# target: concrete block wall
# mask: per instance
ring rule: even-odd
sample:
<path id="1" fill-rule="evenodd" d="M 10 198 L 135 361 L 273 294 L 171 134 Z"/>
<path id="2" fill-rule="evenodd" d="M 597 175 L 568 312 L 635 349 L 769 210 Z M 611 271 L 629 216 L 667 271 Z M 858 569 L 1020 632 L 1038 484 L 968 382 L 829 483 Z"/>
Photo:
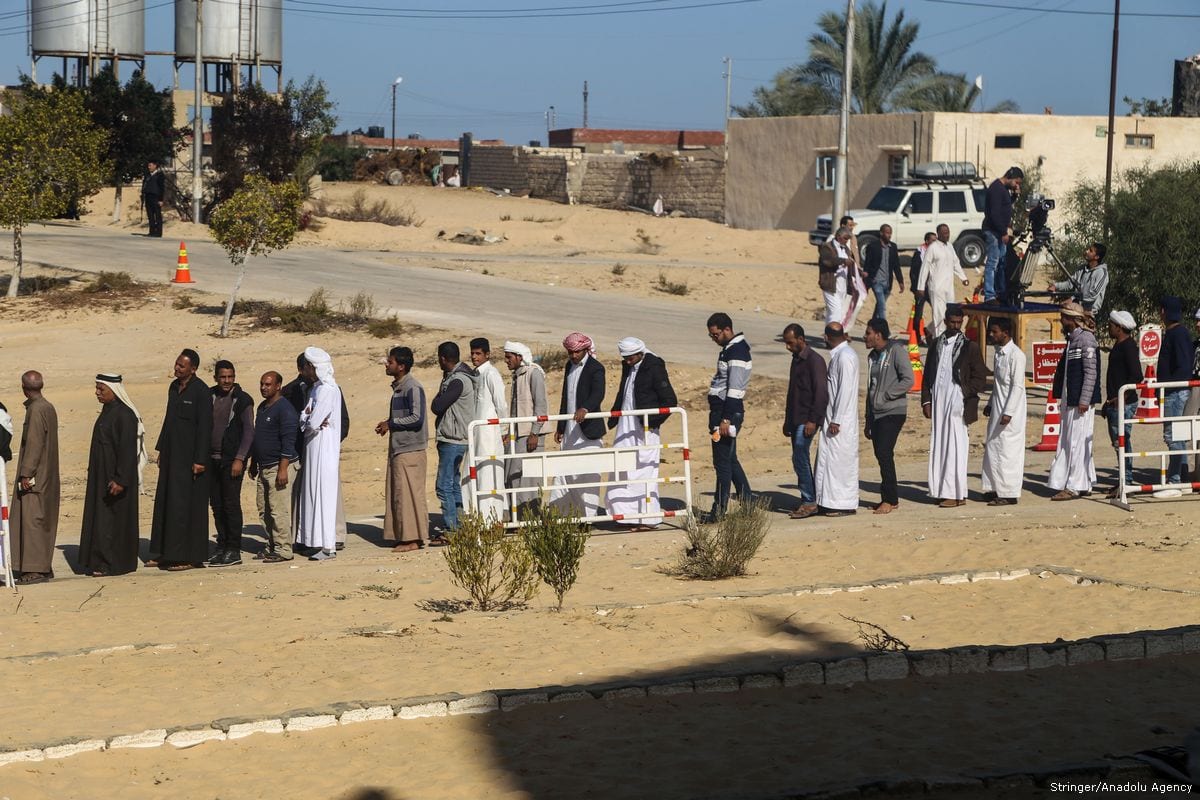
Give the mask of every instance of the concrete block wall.
<path id="1" fill-rule="evenodd" d="M 523 194 L 530 191 L 530 179 L 527 156 L 520 147 L 502 147 L 474 146 L 471 150 L 470 182 L 471 186 L 477 186 L 508 190 L 514 194 Z"/>

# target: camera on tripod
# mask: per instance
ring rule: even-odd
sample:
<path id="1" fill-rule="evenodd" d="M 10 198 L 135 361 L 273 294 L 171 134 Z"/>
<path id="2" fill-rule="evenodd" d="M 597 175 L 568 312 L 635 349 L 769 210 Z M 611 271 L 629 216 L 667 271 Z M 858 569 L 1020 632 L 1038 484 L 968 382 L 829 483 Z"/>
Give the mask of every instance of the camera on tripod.
<path id="1" fill-rule="evenodd" d="M 1047 225 L 1048 213 L 1055 208 L 1055 200 L 1044 197 L 1041 193 L 1031 193 L 1026 200 L 1025 206 L 1033 239 L 1029 247 L 1034 251 L 1050 240 L 1051 232 Z"/>

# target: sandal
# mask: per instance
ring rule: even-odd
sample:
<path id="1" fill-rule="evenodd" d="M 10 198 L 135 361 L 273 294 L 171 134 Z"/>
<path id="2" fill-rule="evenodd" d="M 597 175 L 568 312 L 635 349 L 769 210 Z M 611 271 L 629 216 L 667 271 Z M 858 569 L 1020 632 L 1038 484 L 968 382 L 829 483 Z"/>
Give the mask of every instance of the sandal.
<path id="1" fill-rule="evenodd" d="M 789 519 L 805 519 L 815 515 L 818 513 L 818 507 L 814 505 L 802 506 L 789 513 Z"/>
<path id="2" fill-rule="evenodd" d="M 1072 491 L 1066 489 L 1062 489 L 1050 498 L 1053 501 L 1064 501 L 1078 499 L 1080 495 Z"/>
<path id="3" fill-rule="evenodd" d="M 649 532 L 653 531 L 658 530 L 659 526 L 657 525 L 638 525 L 631 528 L 630 529 L 631 532 Z"/>
<path id="4" fill-rule="evenodd" d="M 145 562 L 144 566 L 147 568 L 156 568 L 160 566 L 159 561 L 154 559 Z"/>
<path id="5" fill-rule="evenodd" d="M 50 579 L 50 575 L 46 573 L 40 573 L 31 572 L 24 573 L 14 581 L 18 585 L 28 585 L 48 582 Z"/>
<path id="6" fill-rule="evenodd" d="M 292 559 L 284 557 L 276 553 L 271 553 L 264 556 L 261 560 L 264 564 L 287 562 L 292 560 Z"/>
<path id="7" fill-rule="evenodd" d="M 175 563 L 164 568 L 168 571 L 177 572 L 192 570 L 197 568 L 196 565 L 188 563 Z"/>

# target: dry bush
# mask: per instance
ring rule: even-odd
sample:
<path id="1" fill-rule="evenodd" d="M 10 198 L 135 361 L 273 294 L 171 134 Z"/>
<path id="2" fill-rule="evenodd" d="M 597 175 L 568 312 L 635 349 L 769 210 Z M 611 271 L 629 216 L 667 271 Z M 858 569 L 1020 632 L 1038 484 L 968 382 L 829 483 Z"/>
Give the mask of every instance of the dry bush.
<path id="1" fill-rule="evenodd" d="M 660 272 L 656 289 L 663 292 L 673 295 L 682 296 L 688 294 L 689 288 L 687 283 L 677 283 L 669 281 L 664 273 Z"/>
<path id="2" fill-rule="evenodd" d="M 843 618 L 858 625 L 859 637 L 870 651 L 881 652 L 907 651 L 911 648 L 907 643 L 892 635 L 885 629 L 873 623 L 844 615 L 839 615 Z"/>
<path id="3" fill-rule="evenodd" d="M 386 182 L 388 174 L 394 170 L 399 170 L 403 175 L 405 183 L 411 185 L 430 185 L 433 168 L 442 162 L 440 153 L 423 148 L 405 148 L 376 154 L 358 161 L 355 166 L 355 180 L 382 183 Z"/>
<path id="4" fill-rule="evenodd" d="M 547 503 L 542 502 L 530 526 L 524 528 L 522 532 L 525 543 L 532 556 L 538 577 L 554 591 L 557 599 L 557 609 L 561 610 L 566 592 L 570 590 L 576 581 L 580 563 L 585 552 L 588 536 L 588 526 L 572 520 Z"/>
<path id="5" fill-rule="evenodd" d="M 770 526 L 770 500 L 765 498 L 757 498 L 747 503 L 739 503 L 733 507 L 715 524 L 700 524 L 692 513 L 688 515 L 686 525 L 687 547 L 684 554 L 669 572 L 684 577 L 706 580 L 713 580 L 745 575 L 748 564 L 763 542 Z"/>
<path id="6" fill-rule="evenodd" d="M 557 370 L 565 369 L 570 357 L 565 350 L 561 348 L 553 348 L 551 349 L 544 349 L 537 352 L 534 357 L 534 361 L 541 366 L 544 371 L 548 373 Z"/>
<path id="7" fill-rule="evenodd" d="M 99 272 L 94 279 L 83 287 L 82 292 L 90 294 L 105 294 L 122 293 L 139 290 L 141 288 L 135 279 L 129 273 L 123 271 L 119 272 Z"/>
<path id="8" fill-rule="evenodd" d="M 348 314 L 351 318 L 365 321 L 374 318 L 377 308 L 373 295 L 369 292 L 365 291 L 359 291 L 347 304 Z"/>
<path id="9" fill-rule="evenodd" d="M 661 245 L 642 229 L 638 228 L 635 235 L 637 242 L 634 250 L 639 253 L 651 255 L 656 254 L 661 250 Z"/>
<path id="10" fill-rule="evenodd" d="M 189 293 L 183 293 L 176 297 L 172 303 L 172 307 L 177 310 L 185 310 L 193 308 L 197 305 Z"/>
<path id="11" fill-rule="evenodd" d="M 417 217 L 413 206 L 408 203 L 397 206 L 384 199 L 372 201 L 368 198 L 366 190 L 361 188 L 355 191 L 351 198 L 349 206 L 343 207 L 331 207 L 323 201 L 316 205 L 314 213 L 345 221 L 358 222 L 372 222 L 392 226 L 406 226 L 419 227 L 424 221 Z"/>
<path id="12" fill-rule="evenodd" d="M 397 337 L 404 333 L 404 327 L 400 322 L 397 316 L 394 314 L 385 319 L 370 319 L 366 324 L 368 332 L 373 336 L 381 339 Z"/>
<path id="13" fill-rule="evenodd" d="M 622 276 L 626 273 L 627 269 L 626 265 L 622 263 L 615 263 L 610 271 L 612 275 L 618 276 Z"/>
<path id="14" fill-rule="evenodd" d="M 538 589 L 537 572 L 533 556 L 521 537 L 507 537 L 501 524 L 485 519 L 477 512 L 471 512 L 459 516 L 459 528 L 448 535 L 447 544 L 443 551 L 453 583 L 469 593 L 476 608 L 482 611 L 509 608 L 523 605 L 535 595 Z"/>

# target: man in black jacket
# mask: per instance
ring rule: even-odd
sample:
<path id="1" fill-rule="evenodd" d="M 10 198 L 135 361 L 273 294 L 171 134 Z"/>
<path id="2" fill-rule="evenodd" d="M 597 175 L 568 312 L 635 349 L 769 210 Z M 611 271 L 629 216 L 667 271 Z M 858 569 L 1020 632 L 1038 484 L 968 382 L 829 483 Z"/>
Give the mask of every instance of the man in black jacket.
<path id="1" fill-rule="evenodd" d="M 873 318 L 887 319 L 886 307 L 887 299 L 890 294 L 894 278 L 899 287 L 900 292 L 904 292 L 904 280 L 899 258 L 898 248 L 892 240 L 892 227 L 884 223 L 879 230 L 879 238 L 868 243 L 865 249 L 864 270 L 867 287 L 873 291 L 876 302 Z"/>
<path id="2" fill-rule="evenodd" d="M 791 442 L 793 468 L 797 477 L 801 505 L 789 515 L 795 519 L 803 519 L 818 514 L 811 449 L 811 445 L 823 425 L 828 401 L 827 368 L 823 357 L 807 344 L 803 327 L 797 323 L 791 323 L 785 327 L 782 336 L 783 343 L 792 356 L 786 400 L 783 433 Z"/>
<path id="3" fill-rule="evenodd" d="M 218 360 L 215 365 L 214 375 L 217 383 L 212 389 L 212 427 L 210 461 L 208 466 L 210 498 L 217 534 L 215 554 L 205 563 L 213 567 L 241 564 L 241 534 L 244 520 L 241 505 L 241 491 L 245 469 L 254 437 L 254 400 L 237 384 L 234 365 L 229 360 Z"/>
<path id="4" fill-rule="evenodd" d="M 606 501 L 609 512 L 619 524 L 630 525 L 634 531 L 649 531 L 661 524 L 662 516 L 658 493 L 660 450 L 659 429 L 669 417 L 669 413 L 657 413 L 644 416 L 609 417 L 608 428 L 616 428 L 614 447 L 638 448 L 635 467 L 615 475 L 615 481 L 629 481 L 629 483 L 614 483 L 607 492 Z M 612 411 L 619 412 L 637 409 L 661 409 L 673 407 L 677 402 L 663 359 L 647 349 L 645 343 L 633 336 L 618 341 L 618 351 L 622 359 L 621 381 Z"/>
<path id="5" fill-rule="evenodd" d="M 914 302 L 912 320 L 912 328 L 917 333 L 918 341 L 927 345 L 929 340 L 924 340 L 923 314 L 927 301 L 924 293 L 919 292 L 917 288 L 924 255 L 928 246 L 937 238 L 935 232 L 929 231 L 924 236 L 924 243 L 914 251 L 911 259 L 909 275 L 910 281 L 910 289 L 914 296 Z"/>
<path id="6" fill-rule="evenodd" d="M 572 414 L 571 420 L 561 420 L 557 423 L 555 438 L 561 450 L 579 450 L 602 447 L 605 425 L 603 419 L 585 419 L 586 414 L 600 411 L 605 391 L 605 371 L 603 366 L 594 356 L 593 339 L 576 331 L 565 338 L 562 343 L 569 356 L 569 362 L 565 368 L 559 414 Z M 596 486 L 571 488 L 574 483 L 595 484 L 602 480 L 598 472 L 559 477 L 549 500 L 570 516 L 581 517 L 601 514 L 599 492 Z"/>
<path id="7" fill-rule="evenodd" d="M 1138 394 L 1136 390 L 1128 390 L 1123 397 L 1119 397 L 1121 385 L 1142 382 L 1143 376 L 1138 345 L 1133 335 L 1138 327 L 1130 311 L 1114 310 L 1109 313 L 1108 331 L 1114 343 L 1110 353 L 1106 381 L 1106 399 L 1103 406 L 1112 445 L 1118 453 L 1118 470 L 1123 469 L 1127 486 L 1133 482 L 1132 459 L 1120 457 L 1122 435 L 1125 454 L 1132 453 L 1131 434 L 1138 403 Z M 1118 407 L 1123 408 L 1124 430 L 1119 430 Z M 1119 484 L 1106 495 L 1111 499 L 1116 497 L 1119 492 Z"/>
<path id="8" fill-rule="evenodd" d="M 148 237 L 161 238 L 163 221 L 162 214 L 162 204 L 165 194 L 165 178 L 156 161 L 149 161 L 147 165 L 147 171 L 143 179 L 141 193 L 149 228 Z"/>

